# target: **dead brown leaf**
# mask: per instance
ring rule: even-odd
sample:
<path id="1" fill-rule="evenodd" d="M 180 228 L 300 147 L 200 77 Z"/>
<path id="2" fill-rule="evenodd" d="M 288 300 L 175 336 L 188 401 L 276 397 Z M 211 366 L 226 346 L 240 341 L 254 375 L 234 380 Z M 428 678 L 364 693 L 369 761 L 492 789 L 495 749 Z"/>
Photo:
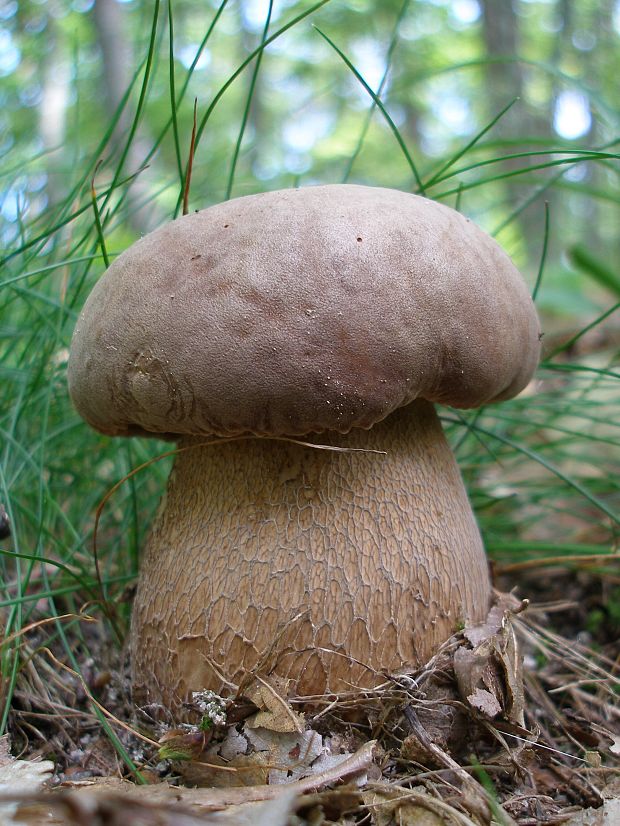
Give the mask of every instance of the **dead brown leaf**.
<path id="1" fill-rule="evenodd" d="M 63 785 L 61 789 L 41 794 L 27 795 L 17 793 L 4 800 L 30 807 L 44 805 L 44 810 L 39 809 L 41 823 L 87 826 L 105 822 L 107 826 L 126 826 L 127 822 L 148 826 L 192 826 L 196 824 L 225 822 L 242 824 L 244 820 L 234 820 L 237 813 L 250 811 L 234 808 L 254 803 L 274 803 L 273 808 L 254 809 L 249 822 L 256 826 L 259 814 L 263 819 L 257 823 L 272 826 L 286 822 L 274 818 L 291 810 L 292 805 L 300 796 L 363 773 L 372 765 L 376 743 L 372 740 L 339 765 L 307 778 L 287 784 L 264 785 L 230 789 L 195 789 L 169 786 L 166 782 L 147 787 L 114 778 L 108 778 Z M 227 816 L 214 817 L 212 813 L 225 811 Z M 60 811 L 64 819 L 54 820 Z M 38 821 L 30 820 L 33 825 Z"/>
<path id="2" fill-rule="evenodd" d="M 256 676 L 255 681 L 251 687 L 246 693 L 250 700 L 258 707 L 259 711 L 246 722 L 250 728 L 262 728 L 277 732 L 295 732 L 299 734 L 303 733 L 305 720 L 303 716 L 293 710 L 286 698 L 287 692 L 287 684 L 285 680 L 276 676 L 271 676 L 267 678 Z"/>
<path id="3" fill-rule="evenodd" d="M 475 821 L 445 802 L 430 795 L 423 787 L 405 788 L 384 783 L 372 785 L 371 789 L 363 793 L 364 803 L 372 813 L 374 826 L 392 826 L 396 824 L 404 826 L 478 826 L 479 821 Z"/>
<path id="4" fill-rule="evenodd" d="M 524 695 L 521 657 L 515 632 L 511 620 L 515 612 L 514 600 L 508 595 L 506 599 L 502 599 L 491 609 L 485 623 L 466 629 L 463 634 L 473 648 L 462 646 L 454 652 L 454 670 L 461 696 L 466 703 L 486 719 L 494 719 L 501 717 L 520 727 L 524 728 Z"/>
<path id="5" fill-rule="evenodd" d="M 50 761 L 22 760 L 14 758 L 10 753 L 10 744 L 9 739 L 7 735 L 0 738 L 0 825 L 9 826 L 16 822 L 14 819 L 18 806 L 11 798 L 15 795 L 26 793 L 35 794 L 51 776 L 55 765 Z"/>

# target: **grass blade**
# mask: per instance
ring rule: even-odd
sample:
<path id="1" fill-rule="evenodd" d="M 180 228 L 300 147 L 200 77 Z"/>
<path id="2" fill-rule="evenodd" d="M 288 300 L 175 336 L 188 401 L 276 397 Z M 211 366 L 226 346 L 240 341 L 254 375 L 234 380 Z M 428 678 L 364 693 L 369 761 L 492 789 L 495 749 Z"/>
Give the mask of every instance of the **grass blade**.
<path id="1" fill-rule="evenodd" d="M 391 68 L 393 54 L 398 41 L 398 33 L 402 21 L 410 4 L 410 0 L 404 0 L 396 21 L 388 49 L 385 68 L 377 90 L 377 97 L 380 98 L 385 87 Z M 367 114 L 355 148 L 347 164 L 342 180 L 343 184 L 347 182 L 350 176 L 356 160 L 360 153 L 370 126 L 374 112 L 377 107 L 375 100 L 373 99 Z"/>
<path id="2" fill-rule="evenodd" d="M 169 78 L 170 100 L 171 116 L 173 131 L 173 136 L 178 173 L 181 184 L 183 184 L 183 166 L 182 162 L 179 135 L 177 116 L 177 102 L 175 88 L 174 46 L 173 1 L 174 0 L 168 0 L 169 53 Z"/>
<path id="3" fill-rule="evenodd" d="M 279 29 L 273 34 L 266 38 L 262 44 L 251 52 L 220 88 L 209 105 L 199 125 L 196 135 L 196 147 L 197 147 L 208 122 L 213 112 L 220 100 L 228 89 L 245 69 L 254 59 L 263 50 L 290 29 L 328 3 L 331 0 L 320 0 L 305 11 L 299 14 Z M 175 212 L 176 217 L 181 206 L 181 199 L 178 200 Z"/>
<path id="4" fill-rule="evenodd" d="M 569 256 L 572 263 L 599 284 L 614 293 L 616 297 L 620 298 L 620 275 L 611 269 L 588 249 L 583 244 L 577 244 L 570 249 Z"/>
<path id="5" fill-rule="evenodd" d="M 403 153 L 416 182 L 418 192 L 423 195 L 425 194 L 425 189 L 413 159 L 397 127 L 378 96 L 371 88 L 352 63 L 333 41 L 316 26 L 314 28 L 341 58 L 373 100 L 373 101 L 382 114 L 388 125 L 395 137 Z"/>
<path id="6" fill-rule="evenodd" d="M 544 231 L 543 246 L 536 281 L 532 293 L 532 300 L 535 301 L 541 284 L 547 256 L 549 235 L 549 202 L 545 200 L 545 212 Z"/>
<path id="7" fill-rule="evenodd" d="M 236 168 L 242 142 L 249 116 L 261 62 L 267 37 L 273 9 L 273 0 L 269 0 L 267 15 L 261 38 L 261 49 L 257 55 L 254 69 L 251 79 L 247 98 L 242 118 L 242 121 L 233 153 L 227 184 L 225 196 L 225 200 L 228 200 L 231 196 Z"/>
<path id="8" fill-rule="evenodd" d="M 93 209 L 98 240 L 104 262 L 106 268 L 108 268 L 110 263 L 107 252 L 97 201 L 95 186 L 95 177 L 99 164 L 95 170 L 95 174 L 92 179 L 91 184 L 91 201 Z"/>
<path id="9" fill-rule="evenodd" d="M 516 97 L 511 101 L 480 131 L 476 134 L 472 140 L 468 143 L 451 158 L 434 174 L 429 179 L 424 186 L 428 189 L 442 179 L 442 175 L 467 153 L 472 150 L 484 135 L 492 129 L 495 125 L 512 107 L 520 98 Z"/>

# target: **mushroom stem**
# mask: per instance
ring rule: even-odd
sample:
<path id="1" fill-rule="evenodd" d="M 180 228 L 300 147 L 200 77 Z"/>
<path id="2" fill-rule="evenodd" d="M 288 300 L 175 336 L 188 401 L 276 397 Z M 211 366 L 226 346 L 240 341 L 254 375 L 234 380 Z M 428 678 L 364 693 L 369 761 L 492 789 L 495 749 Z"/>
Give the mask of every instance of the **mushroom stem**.
<path id="1" fill-rule="evenodd" d="M 145 551 L 134 609 L 131 637 L 134 697 L 139 704 L 154 703 L 176 709 L 192 690 L 228 690 L 258 663 L 291 680 L 298 695 L 310 695 L 380 682 L 382 669 L 392 672 L 424 663 L 463 621 L 482 621 L 489 607 L 490 587 L 483 547 L 457 465 L 431 403 L 418 401 L 395 412 L 368 431 L 355 428 L 348 435 L 323 434 L 313 439 L 316 443 L 366 450 L 385 450 L 386 454 L 318 449 L 284 441 L 256 437 L 202 447 L 200 437 L 183 437 L 180 447 L 197 446 L 179 454 Z"/>

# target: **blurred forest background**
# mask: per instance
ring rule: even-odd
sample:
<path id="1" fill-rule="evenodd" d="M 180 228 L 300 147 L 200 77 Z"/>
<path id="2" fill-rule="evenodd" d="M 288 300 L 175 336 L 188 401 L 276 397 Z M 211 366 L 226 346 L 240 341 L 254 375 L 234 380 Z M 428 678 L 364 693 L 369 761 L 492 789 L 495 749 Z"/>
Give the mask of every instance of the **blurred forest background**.
<path id="1" fill-rule="evenodd" d="M 68 399 L 65 376 L 68 347 L 79 310 L 106 263 L 139 236 L 177 215 L 186 172 L 196 98 L 198 130 L 189 204 L 195 210 L 228 197 L 291 186 L 348 181 L 418 191 L 457 207 L 498 238 L 524 273 L 543 319 L 545 354 L 536 382 L 516 400 L 469 414 L 441 411 L 462 468 L 490 555 L 507 572 L 563 557 L 566 572 L 589 562 L 597 584 L 573 595 L 585 612 L 577 626 L 620 634 L 620 578 L 617 571 L 620 480 L 619 408 L 620 192 L 620 0 L 219 0 L 0 0 L 0 483 L 0 496 L 14 529 L 0 551 L 0 610 L 6 609 L 8 633 L 41 616 L 76 612 L 85 601 L 109 600 L 127 617 L 122 588 L 134 581 L 142 538 L 165 485 L 170 458 L 125 480 L 104 509 L 99 540 L 99 570 L 95 570 L 92 543 L 94 516 L 106 492 L 134 469 L 170 447 L 154 440 L 111 440 L 92 432 L 79 420 Z M 22 645 L 18 638 L 1 650 L 7 699 L 18 684 Z M 65 645 L 67 661 L 80 668 L 60 622 L 53 632 Z M 570 589 L 557 573 L 545 583 L 568 599 Z M 6 700 L 0 728 L 9 718 Z"/>
<path id="2" fill-rule="evenodd" d="M 616 149 L 620 114 L 620 1 L 608 0 L 332 0 L 276 39 L 264 52 L 257 77 L 251 64 L 218 102 L 197 152 L 192 181 L 192 208 L 200 208 L 229 196 L 301 184 L 347 180 L 416 190 L 416 181 L 385 119 L 377 112 L 369 118 L 372 97 L 312 24 L 320 28 L 346 54 L 370 87 L 379 93 L 423 177 L 428 178 L 512 103 L 496 125 L 478 141 L 474 152 L 428 193 L 453 205 L 459 185 L 463 190 L 459 206 L 500 240 L 523 269 L 536 271 L 543 241 L 544 201 L 548 202 L 553 227 L 538 305 L 551 316 L 586 315 L 605 303 L 566 255 L 578 243 L 608 262 L 620 260 L 618 165 L 587 162 L 537 168 L 561 156 L 549 156 L 550 149 Z M 153 228 L 168 218 L 178 199 L 179 177 L 189 150 L 193 99 L 197 99 L 199 120 L 222 85 L 261 41 L 311 6 L 310 2 L 171 0 L 174 61 L 170 66 L 169 8 L 152 0 L 2 0 L 0 7 L 0 128 L 2 241 L 9 248 L 19 236 L 21 225 L 52 213 L 93 162 L 93 154 L 130 86 L 130 95 L 106 146 L 100 147 L 99 188 L 115 176 L 124 153 L 122 175 L 135 174 L 146 162 L 110 226 L 112 251 L 120 251 L 137 234 Z M 138 123 L 133 124 L 156 7 L 159 12 L 150 77 Z M 233 182 L 229 180 L 234 150 L 252 82 L 253 90 Z M 545 154 L 497 161 L 462 173 L 458 168 L 536 149 Z M 175 74 L 176 123 L 171 125 L 171 67 Z M 133 125 L 137 130 L 126 153 L 124 144 Z M 217 16 L 210 38 L 201 44 Z M 62 243 L 62 232 L 50 241 Z"/>

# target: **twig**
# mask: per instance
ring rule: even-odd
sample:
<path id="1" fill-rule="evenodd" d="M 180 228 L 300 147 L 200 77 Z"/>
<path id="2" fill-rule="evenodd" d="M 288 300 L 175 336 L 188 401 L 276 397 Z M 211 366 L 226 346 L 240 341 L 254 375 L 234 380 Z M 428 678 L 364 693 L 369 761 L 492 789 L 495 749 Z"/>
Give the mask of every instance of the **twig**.
<path id="1" fill-rule="evenodd" d="M 187 171 L 185 179 L 183 195 L 183 215 L 187 215 L 189 211 L 189 194 L 193 164 L 196 139 L 197 123 L 197 98 L 194 99 L 193 118 L 193 125 L 191 137 Z"/>

